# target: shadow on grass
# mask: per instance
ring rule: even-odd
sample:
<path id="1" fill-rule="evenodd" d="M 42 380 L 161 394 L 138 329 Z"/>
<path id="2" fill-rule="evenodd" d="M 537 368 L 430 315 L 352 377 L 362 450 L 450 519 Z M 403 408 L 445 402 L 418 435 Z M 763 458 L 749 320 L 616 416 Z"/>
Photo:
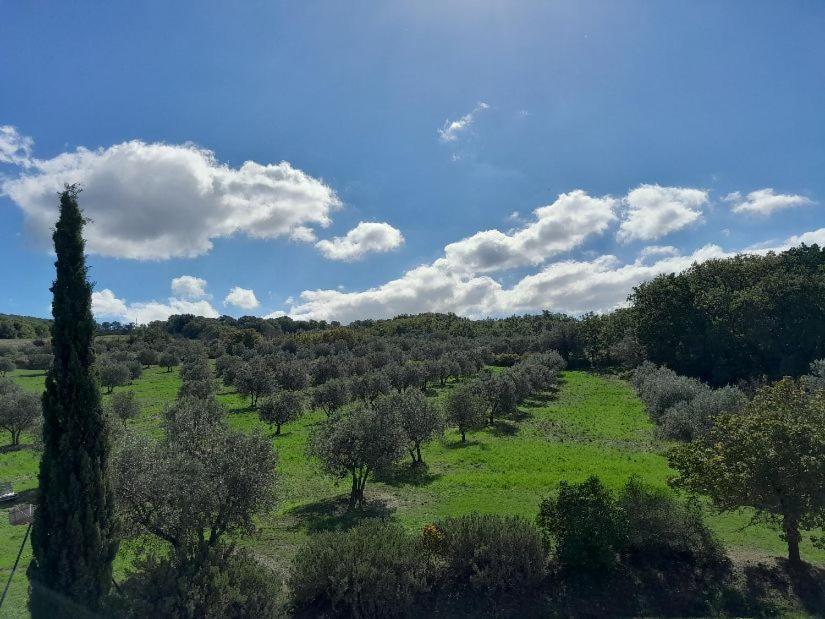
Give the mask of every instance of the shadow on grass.
<path id="1" fill-rule="evenodd" d="M 26 373 L 22 373 L 17 376 L 24 378 L 32 378 L 46 376 L 47 372 L 44 370 L 30 370 Z"/>
<path id="2" fill-rule="evenodd" d="M 488 427 L 486 431 L 490 434 L 496 437 L 512 437 L 519 433 L 519 427 L 516 422 L 505 420 L 496 420 L 493 425 Z"/>
<path id="3" fill-rule="evenodd" d="M 482 450 L 487 450 L 488 448 L 487 444 L 477 440 L 468 440 L 464 442 L 460 440 L 455 440 L 457 441 L 445 442 L 444 445 L 447 449 L 460 449 L 472 447 L 478 446 Z"/>
<path id="4" fill-rule="evenodd" d="M 34 445 L 30 444 L 22 444 L 14 445 L 8 444 L 0 447 L 0 454 L 5 454 L 19 451 L 30 450 L 35 450 Z"/>
<path id="5" fill-rule="evenodd" d="M 296 518 L 296 528 L 301 528 L 311 533 L 348 530 L 363 520 L 371 518 L 388 518 L 392 513 L 392 509 L 380 500 L 368 500 L 359 508 L 350 510 L 348 496 L 340 495 L 340 496 L 328 498 L 302 505 L 290 510 L 289 514 Z"/>
<path id="6" fill-rule="evenodd" d="M 518 422 L 527 420 L 533 418 L 534 415 L 530 412 L 522 409 L 517 409 L 510 417 L 511 420 Z"/>
<path id="7" fill-rule="evenodd" d="M 376 475 L 376 480 L 395 487 L 404 485 L 423 486 L 431 483 L 441 477 L 441 474 L 434 474 L 429 471 L 426 463 L 413 465 L 407 462 L 397 465 L 388 470 Z"/>

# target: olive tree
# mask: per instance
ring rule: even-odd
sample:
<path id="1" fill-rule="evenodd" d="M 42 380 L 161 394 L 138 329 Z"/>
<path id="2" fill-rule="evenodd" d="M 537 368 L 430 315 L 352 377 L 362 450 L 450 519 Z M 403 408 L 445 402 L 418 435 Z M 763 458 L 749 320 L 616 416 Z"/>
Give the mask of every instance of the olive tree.
<path id="1" fill-rule="evenodd" d="M 114 387 L 128 384 L 131 377 L 130 371 L 128 366 L 122 363 L 106 362 L 99 367 L 97 372 L 99 378 L 100 384 L 107 388 L 107 393 L 112 393 Z"/>
<path id="2" fill-rule="evenodd" d="M 313 390 L 312 401 L 313 407 L 320 408 L 325 412 L 328 417 L 348 403 L 350 396 L 350 391 L 347 382 L 341 379 L 332 379 L 318 386 Z"/>
<path id="3" fill-rule="evenodd" d="M 443 431 L 444 423 L 441 410 L 429 402 L 424 394 L 419 389 L 409 388 L 400 393 L 394 393 L 383 396 L 376 401 L 375 407 L 379 414 L 389 419 L 394 417 L 404 432 L 408 441 L 408 449 L 414 466 L 423 464 L 421 449 L 421 444 Z"/>
<path id="4" fill-rule="evenodd" d="M 670 454 L 670 463 L 681 475 L 673 481 L 677 487 L 708 495 L 720 510 L 735 510 L 748 507 L 755 509 L 755 519 L 781 528 L 781 536 L 787 544 L 789 563 L 800 564 L 800 531 L 825 526 L 825 392 L 808 390 L 794 379 L 786 378 L 759 389 L 753 399 L 738 412 L 720 415 L 706 433 L 691 443 L 673 448 Z"/>
<path id="5" fill-rule="evenodd" d="M 16 367 L 12 360 L 11 360 L 6 357 L 0 357 L 0 376 L 6 376 L 7 373 L 13 371 Z"/>
<path id="6" fill-rule="evenodd" d="M 402 457 L 408 444 L 407 436 L 394 417 L 388 417 L 371 408 L 358 408 L 341 415 L 333 416 L 317 426 L 311 437 L 308 450 L 310 455 L 318 458 L 329 473 L 341 477 L 351 476 L 351 488 L 349 500 L 350 509 L 363 505 L 365 485 L 370 474 L 387 468 Z"/>
<path id="7" fill-rule="evenodd" d="M 159 442 L 136 434 L 128 438 L 118 457 L 116 482 L 117 502 L 125 532 L 136 535 L 149 534 L 170 544 L 172 552 L 182 559 L 194 561 L 206 551 L 217 546 L 225 535 L 249 534 L 254 528 L 254 516 L 273 505 L 276 459 L 270 441 L 260 435 L 233 431 L 226 425 L 225 417 L 212 408 L 220 407 L 214 402 L 189 398 L 177 402 L 165 416 L 165 435 Z"/>
<path id="8" fill-rule="evenodd" d="M 466 443 L 466 432 L 483 428 L 487 419 L 487 403 L 482 394 L 480 385 L 476 384 L 464 384 L 451 391 L 446 397 L 444 404 L 444 410 L 447 420 L 458 428 L 462 443 Z"/>
<path id="9" fill-rule="evenodd" d="M 489 422 L 491 426 L 494 422 L 496 417 L 505 416 L 514 412 L 518 404 L 516 386 L 512 378 L 504 373 L 492 374 L 483 381 L 483 393 L 489 409 Z"/>
<path id="10" fill-rule="evenodd" d="M 178 366 L 180 362 L 180 358 L 175 352 L 171 350 L 167 350 L 159 355 L 158 360 L 158 364 L 163 367 L 166 368 L 167 372 L 171 372 L 173 367 Z"/>
<path id="11" fill-rule="evenodd" d="M 299 393 L 291 391 L 282 390 L 271 396 L 263 400 L 259 408 L 259 416 L 261 420 L 271 426 L 275 425 L 275 434 L 280 436 L 282 425 L 291 421 L 296 420 L 304 413 L 304 399 Z"/>
<path id="12" fill-rule="evenodd" d="M 42 414 L 41 409 L 40 399 L 37 395 L 25 392 L 17 388 L 0 393 L 0 428 L 10 433 L 11 439 L 11 445 L 16 446 L 20 444 L 20 438 L 22 433 L 33 428 Z"/>
<path id="13" fill-rule="evenodd" d="M 113 394 L 108 403 L 108 412 L 111 416 L 116 417 L 125 423 L 128 420 L 137 417 L 140 411 L 140 407 L 136 399 L 133 391 L 129 390 L 124 390 Z"/>
<path id="14" fill-rule="evenodd" d="M 275 382 L 273 374 L 262 358 L 256 357 L 244 365 L 239 371 L 235 378 L 235 386 L 239 394 L 249 397 L 253 408 L 257 407 L 258 399 L 262 396 L 272 393 L 275 387 Z"/>

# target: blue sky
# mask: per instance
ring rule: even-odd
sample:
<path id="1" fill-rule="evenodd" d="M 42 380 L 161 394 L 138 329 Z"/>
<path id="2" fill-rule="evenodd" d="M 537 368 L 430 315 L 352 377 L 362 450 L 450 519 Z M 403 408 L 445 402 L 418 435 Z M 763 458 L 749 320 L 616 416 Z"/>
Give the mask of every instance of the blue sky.
<path id="1" fill-rule="evenodd" d="M 286 312 L 294 316 L 345 320 L 435 309 L 475 316 L 550 310 L 607 310 L 622 302 L 632 286 L 660 272 L 679 271 L 694 261 L 748 249 L 779 249 L 799 241 L 825 243 L 825 38 L 825 5 L 821 2 L 463 2 L 255 2 L 27 3 L 0 1 L 0 266 L 3 276 L 0 312 L 48 315 L 52 262 L 47 243 L 62 181 L 82 183 L 81 204 L 94 221 L 87 230 L 98 317 L 145 321 L 175 311 L 235 315 Z"/>

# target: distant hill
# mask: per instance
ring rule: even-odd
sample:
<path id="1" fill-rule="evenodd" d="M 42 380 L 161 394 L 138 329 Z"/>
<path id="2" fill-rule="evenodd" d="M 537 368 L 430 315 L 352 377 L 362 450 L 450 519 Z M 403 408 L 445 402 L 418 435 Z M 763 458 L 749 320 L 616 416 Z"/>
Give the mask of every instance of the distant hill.
<path id="1" fill-rule="evenodd" d="M 25 316 L 5 314 L 0 314 L 0 340 L 7 339 L 32 339 L 49 337 L 50 332 L 51 320 L 47 319 Z"/>

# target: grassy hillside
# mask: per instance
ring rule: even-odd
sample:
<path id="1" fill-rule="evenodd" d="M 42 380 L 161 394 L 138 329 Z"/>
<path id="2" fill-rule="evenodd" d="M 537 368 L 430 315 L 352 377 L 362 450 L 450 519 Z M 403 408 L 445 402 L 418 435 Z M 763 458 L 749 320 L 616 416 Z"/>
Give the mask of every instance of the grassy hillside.
<path id="1" fill-rule="evenodd" d="M 662 452 L 666 446 L 653 439 L 652 427 L 641 404 L 628 384 L 617 379 L 580 372 L 566 372 L 557 393 L 539 395 L 522 407 L 518 421 L 502 421 L 494 428 L 469 434 L 466 446 L 461 444 L 459 435 L 451 430 L 423 450 L 428 471 L 412 476 L 406 462 L 380 481 L 368 481 L 366 492 L 369 504 L 363 515 L 392 516 L 412 530 L 441 516 L 477 511 L 515 514 L 534 519 L 540 500 L 552 491 L 560 480 L 578 481 L 596 473 L 611 487 L 621 486 L 631 474 L 662 487 L 671 473 Z M 281 437 L 272 437 L 278 453 L 278 507 L 260 520 L 258 535 L 245 542 L 268 564 L 284 574 L 297 545 L 313 532 L 350 526 L 355 520 L 345 513 L 346 482 L 340 484 L 320 471 L 319 466 L 304 455 L 312 426 L 324 417 L 322 412 L 312 412 L 298 422 L 285 426 Z M 709 520 L 734 555 L 752 558 L 783 555 L 785 548 L 775 532 L 761 526 L 744 529 L 749 514 L 710 515 Z M 133 422 L 149 433 L 158 429 L 164 404 L 174 399 L 179 383 L 178 373 L 151 367 L 132 387 L 144 408 L 140 417 Z M 35 488 L 37 462 L 35 451 L 25 450 L 0 452 L 0 480 L 12 481 L 18 491 Z M 231 424 L 246 430 L 272 433 L 248 407 L 246 401 L 230 390 L 218 395 L 231 412 Z M 0 578 L 6 579 L 24 532 L 24 527 L 10 527 L 4 512 L 0 521 Z M 25 616 L 26 583 L 24 571 L 16 576 L 9 599 L 10 616 Z M 13 378 L 32 392 L 42 390 L 43 373 L 17 370 Z M 803 545 L 803 556 L 807 560 L 825 565 L 825 552 Z M 124 547 L 117 564 L 121 576 L 131 553 Z M 31 551 L 25 550 L 22 571 Z"/>

